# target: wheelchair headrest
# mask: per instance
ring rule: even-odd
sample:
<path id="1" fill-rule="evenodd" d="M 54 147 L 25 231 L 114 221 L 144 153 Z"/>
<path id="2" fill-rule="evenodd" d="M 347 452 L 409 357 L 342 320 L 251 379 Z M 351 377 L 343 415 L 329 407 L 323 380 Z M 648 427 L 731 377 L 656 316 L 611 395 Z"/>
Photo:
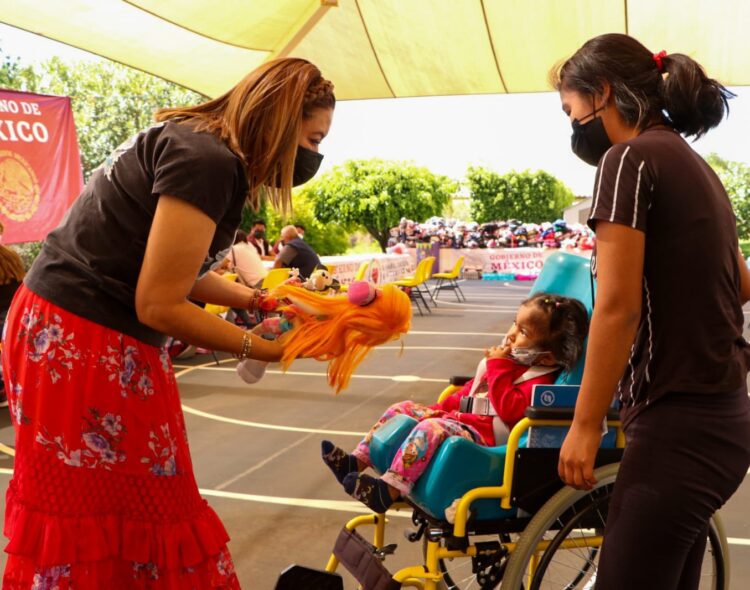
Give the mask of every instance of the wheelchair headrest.
<path id="1" fill-rule="evenodd" d="M 591 266 L 590 259 L 584 257 L 562 252 L 556 252 L 547 258 L 540 274 L 536 280 L 531 290 L 531 295 L 542 292 L 578 299 L 585 307 L 590 318 L 593 307 L 593 299 L 591 279 Z M 555 382 L 561 384 L 580 384 L 582 378 L 585 354 L 572 370 L 562 372 Z"/>

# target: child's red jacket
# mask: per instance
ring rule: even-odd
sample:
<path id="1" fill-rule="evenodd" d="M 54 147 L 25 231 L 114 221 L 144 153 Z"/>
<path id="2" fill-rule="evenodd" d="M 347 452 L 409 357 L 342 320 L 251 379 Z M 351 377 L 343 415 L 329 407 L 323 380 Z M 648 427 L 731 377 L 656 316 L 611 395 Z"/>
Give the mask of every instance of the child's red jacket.
<path id="1" fill-rule="evenodd" d="M 530 404 L 533 387 L 537 384 L 549 384 L 554 382 L 559 371 L 555 370 L 541 375 L 535 373 L 534 369 L 506 358 L 487 360 L 485 373 L 482 380 L 487 382 L 487 394 L 499 418 L 504 422 L 508 429 L 512 429 L 515 424 L 523 418 L 525 410 Z M 496 446 L 493 425 L 493 416 L 459 412 L 459 403 L 461 398 L 469 395 L 476 379 L 472 379 L 459 390 L 441 402 L 432 406 L 433 409 L 445 411 L 447 417 L 472 427 L 480 434 L 486 446 Z"/>

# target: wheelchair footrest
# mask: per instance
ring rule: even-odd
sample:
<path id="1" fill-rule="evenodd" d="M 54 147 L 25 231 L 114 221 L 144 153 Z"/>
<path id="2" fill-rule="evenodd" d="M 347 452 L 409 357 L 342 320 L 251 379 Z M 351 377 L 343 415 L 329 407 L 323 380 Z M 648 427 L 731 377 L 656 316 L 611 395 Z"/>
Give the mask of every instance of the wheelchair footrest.
<path id="1" fill-rule="evenodd" d="M 395 580 L 382 562 L 382 558 L 377 549 L 363 538 L 355 529 L 351 531 L 343 528 L 335 544 L 333 553 L 339 561 L 355 578 L 362 586 L 362 590 L 397 590 L 401 588 L 401 584 Z"/>

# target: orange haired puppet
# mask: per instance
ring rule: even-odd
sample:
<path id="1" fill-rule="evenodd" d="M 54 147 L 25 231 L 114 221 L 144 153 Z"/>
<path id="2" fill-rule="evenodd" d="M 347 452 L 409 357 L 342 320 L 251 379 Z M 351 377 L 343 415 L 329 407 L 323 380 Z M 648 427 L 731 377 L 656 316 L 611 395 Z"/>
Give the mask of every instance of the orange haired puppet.
<path id="1" fill-rule="evenodd" d="M 275 288 L 269 301 L 274 310 L 281 313 L 280 317 L 266 319 L 254 329 L 255 333 L 278 336 L 285 350 L 281 362 L 285 370 L 299 357 L 308 357 L 328 362 L 328 382 L 338 392 L 347 387 L 351 374 L 372 348 L 397 338 L 409 330 L 411 318 L 411 304 L 407 295 L 396 286 L 388 285 L 378 288 L 366 281 L 352 282 L 346 295 L 322 295 L 298 286 L 285 284 Z M 237 370 L 241 377 L 249 383 L 256 382 L 263 374 L 266 364 L 248 359 L 239 364 Z"/>

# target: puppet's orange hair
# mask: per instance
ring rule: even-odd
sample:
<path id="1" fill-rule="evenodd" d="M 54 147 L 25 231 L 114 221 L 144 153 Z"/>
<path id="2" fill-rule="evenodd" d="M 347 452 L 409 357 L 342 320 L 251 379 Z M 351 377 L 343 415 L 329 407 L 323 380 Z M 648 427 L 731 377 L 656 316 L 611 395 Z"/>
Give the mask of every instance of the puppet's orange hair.
<path id="1" fill-rule="evenodd" d="M 298 357 L 308 357 L 330 361 L 328 368 L 328 382 L 338 392 L 347 387 L 351 374 L 373 347 L 395 339 L 409 330 L 411 317 L 411 304 L 407 295 L 395 286 L 387 285 L 380 288 L 374 302 L 361 306 L 351 303 L 346 295 L 329 296 L 317 294 L 301 287 L 283 285 L 275 289 L 272 295 L 289 299 L 295 307 L 296 316 L 295 327 L 282 337 L 284 352 L 281 362 L 285 369 Z"/>

